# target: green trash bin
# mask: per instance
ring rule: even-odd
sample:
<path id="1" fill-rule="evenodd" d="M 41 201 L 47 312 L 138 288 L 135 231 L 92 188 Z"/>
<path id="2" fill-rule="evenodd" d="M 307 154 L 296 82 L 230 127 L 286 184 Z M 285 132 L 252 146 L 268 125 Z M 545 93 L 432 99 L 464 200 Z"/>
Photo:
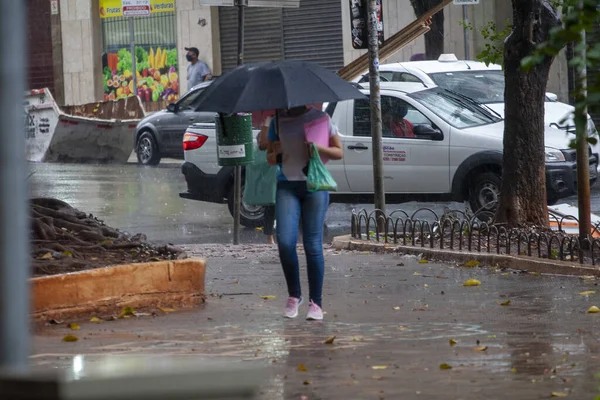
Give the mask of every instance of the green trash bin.
<path id="1" fill-rule="evenodd" d="M 227 116 L 220 114 L 216 118 L 217 150 L 218 166 L 241 166 L 253 163 L 254 159 L 254 149 L 253 142 L 254 140 L 252 128 L 252 119 L 251 114 L 235 114 Z"/>

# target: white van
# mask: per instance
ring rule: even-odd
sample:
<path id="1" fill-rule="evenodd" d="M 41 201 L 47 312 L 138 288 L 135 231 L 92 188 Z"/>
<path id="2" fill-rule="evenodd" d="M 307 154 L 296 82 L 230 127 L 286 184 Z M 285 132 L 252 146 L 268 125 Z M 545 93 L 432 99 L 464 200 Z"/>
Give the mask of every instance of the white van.
<path id="1" fill-rule="evenodd" d="M 381 80 L 385 82 L 401 82 L 420 83 L 427 88 L 437 86 L 455 91 L 489 107 L 504 117 L 504 94 L 505 82 L 504 73 L 501 66 L 496 64 L 487 65 L 483 62 L 458 60 L 454 54 L 442 54 L 438 60 L 428 61 L 417 61 L 394 63 L 380 65 L 380 72 Z M 545 105 L 545 126 L 557 128 L 564 131 L 575 132 L 574 122 L 571 116 L 574 109 L 571 105 L 559 102 L 556 95 L 552 93 L 547 93 Z M 592 119 L 588 114 L 587 132 L 590 137 L 597 136 L 598 132 Z M 354 80 L 360 83 L 369 82 L 368 74 Z M 593 153 L 597 155 L 600 151 L 600 143 L 592 146 Z"/>

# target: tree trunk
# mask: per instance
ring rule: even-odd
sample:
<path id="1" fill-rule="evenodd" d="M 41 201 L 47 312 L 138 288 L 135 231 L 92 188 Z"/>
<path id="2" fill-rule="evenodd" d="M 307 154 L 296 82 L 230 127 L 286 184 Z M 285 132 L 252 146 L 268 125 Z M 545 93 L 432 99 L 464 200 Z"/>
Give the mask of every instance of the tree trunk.
<path id="1" fill-rule="evenodd" d="M 545 169 L 544 122 L 544 102 L 546 87 L 553 58 L 548 56 L 528 73 L 521 68 L 521 61 L 532 53 L 537 44 L 546 40 L 550 30 L 561 23 L 556 11 L 545 0 L 512 0 L 514 21 L 513 30 L 505 42 L 504 55 L 506 85 L 505 90 L 505 121 L 503 163 L 503 180 L 496 220 L 509 226 L 514 227 L 532 224 L 547 227 L 549 223 L 547 207 Z"/>
<path id="2" fill-rule="evenodd" d="M 442 10 L 434 15 L 432 18 L 432 23 L 430 27 L 430 31 L 424 35 L 425 41 L 425 56 L 427 60 L 437 60 L 440 55 L 444 53 L 444 11 Z M 410 0 L 417 17 L 419 17 L 434 7 L 442 2 L 442 0 Z"/>

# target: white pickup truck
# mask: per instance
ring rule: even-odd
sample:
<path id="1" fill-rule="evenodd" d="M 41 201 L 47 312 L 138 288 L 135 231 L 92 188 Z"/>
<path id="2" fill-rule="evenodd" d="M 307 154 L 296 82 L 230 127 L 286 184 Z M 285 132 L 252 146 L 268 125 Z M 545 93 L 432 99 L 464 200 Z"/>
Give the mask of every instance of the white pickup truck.
<path id="1" fill-rule="evenodd" d="M 412 200 L 431 201 L 468 201 L 473 212 L 483 210 L 492 213 L 501 183 L 504 121 L 497 113 L 457 93 L 438 87 L 426 89 L 420 84 L 383 82 L 381 88 L 384 127 L 383 138 L 384 180 L 387 203 L 398 203 Z M 352 203 L 372 202 L 373 196 L 372 142 L 370 131 L 370 112 L 368 100 L 352 100 L 327 105 L 326 111 L 338 127 L 345 152 L 343 160 L 330 162 L 326 165 L 338 184 L 338 192 L 331 194 L 331 202 Z M 220 203 L 228 202 L 232 211 L 232 168 L 217 166 L 215 131 L 214 124 L 201 123 L 190 126 L 184 137 L 184 161 L 182 168 L 189 190 L 179 195 L 183 198 Z M 548 127 L 545 131 L 547 192 L 549 204 L 576 193 L 576 152 L 568 147 L 570 139 L 564 131 Z M 252 227 L 260 225 L 262 218 L 262 208 L 243 204 L 241 221 L 244 226 Z M 407 120 L 413 128 L 409 136 L 385 123 L 392 114 L 405 126 Z M 590 179 L 592 184 L 596 182 L 598 154 L 590 154 Z M 368 90 L 363 87 L 363 92 L 368 95 Z"/>

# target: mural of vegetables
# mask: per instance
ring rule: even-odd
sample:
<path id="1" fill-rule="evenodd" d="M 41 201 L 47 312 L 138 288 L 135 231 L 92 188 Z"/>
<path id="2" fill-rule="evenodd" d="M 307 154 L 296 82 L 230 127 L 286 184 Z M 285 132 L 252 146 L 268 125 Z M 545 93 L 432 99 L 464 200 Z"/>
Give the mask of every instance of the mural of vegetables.
<path id="1" fill-rule="evenodd" d="M 149 47 L 149 50 L 137 45 L 135 49 L 136 65 L 137 93 L 143 102 L 155 102 L 162 100 L 170 103 L 179 99 L 177 60 L 177 50 L 158 47 Z M 126 48 L 121 48 L 117 54 L 109 53 L 103 58 L 104 62 L 104 100 L 114 100 L 134 96 L 132 59 L 130 51 Z"/>

